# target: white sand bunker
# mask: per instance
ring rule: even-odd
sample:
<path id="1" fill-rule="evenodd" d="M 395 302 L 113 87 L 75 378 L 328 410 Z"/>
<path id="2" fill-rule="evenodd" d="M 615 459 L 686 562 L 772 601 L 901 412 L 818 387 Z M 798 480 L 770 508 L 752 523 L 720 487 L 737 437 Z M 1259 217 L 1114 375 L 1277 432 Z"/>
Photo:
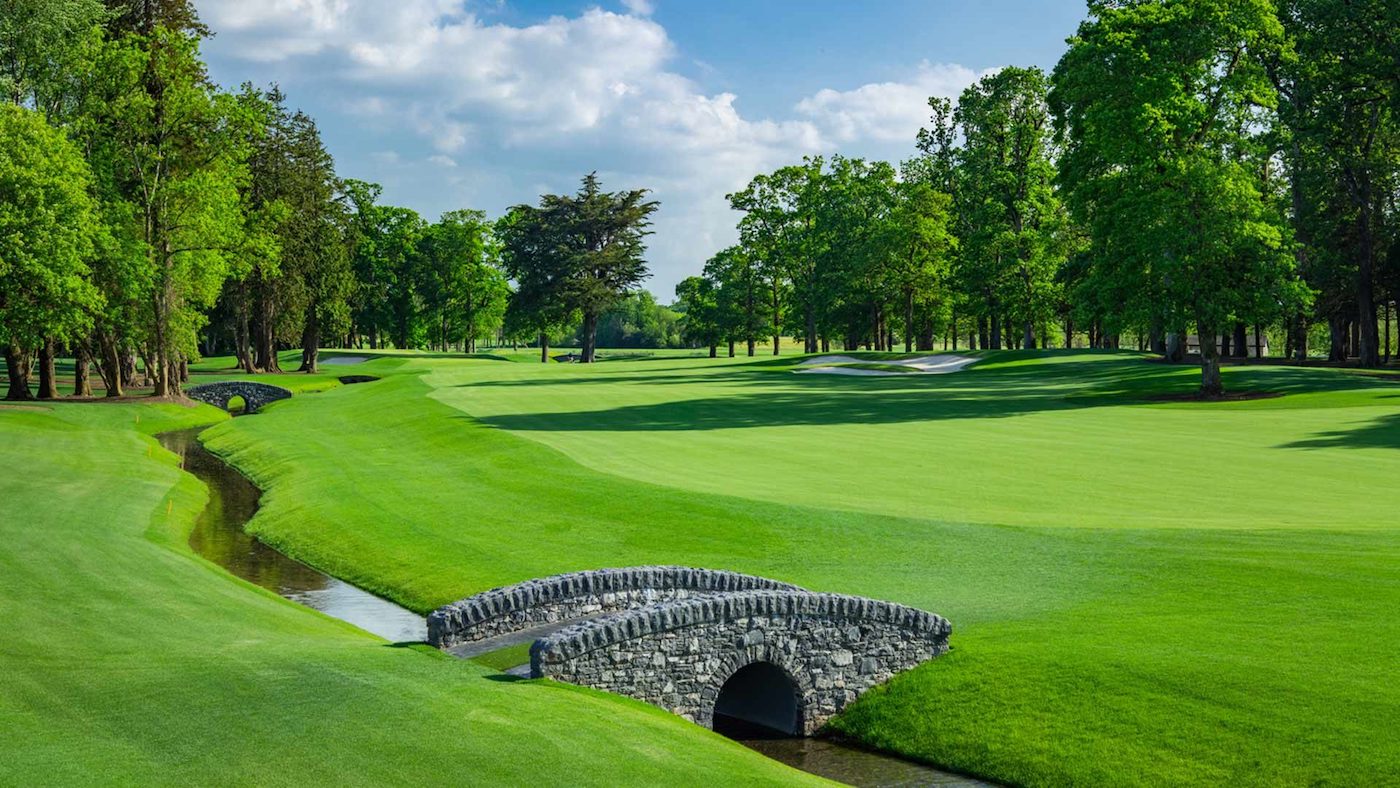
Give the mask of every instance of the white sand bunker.
<path id="1" fill-rule="evenodd" d="M 362 356 L 337 355 L 324 357 L 319 362 L 324 365 L 351 365 L 369 361 L 370 357 Z"/>
<path id="2" fill-rule="evenodd" d="M 956 372 L 978 360 L 974 358 L 948 354 L 941 354 L 905 359 L 865 359 L 841 355 L 822 356 L 804 360 L 800 364 L 803 368 L 795 370 L 799 375 L 809 373 L 866 376 L 899 376 L 911 374 L 944 374 Z M 843 365 L 865 364 L 908 368 L 908 372 Z"/>

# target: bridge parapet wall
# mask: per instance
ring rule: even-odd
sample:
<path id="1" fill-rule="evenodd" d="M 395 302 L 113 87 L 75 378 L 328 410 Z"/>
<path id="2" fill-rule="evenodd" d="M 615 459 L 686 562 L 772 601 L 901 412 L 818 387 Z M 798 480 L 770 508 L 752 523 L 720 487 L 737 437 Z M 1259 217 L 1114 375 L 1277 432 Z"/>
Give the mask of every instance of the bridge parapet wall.
<path id="1" fill-rule="evenodd" d="M 779 666 L 792 679 L 799 709 L 798 733 L 811 734 L 867 689 L 947 651 L 951 625 L 941 616 L 896 604 L 852 596 L 794 591 L 751 591 L 650 606 L 576 624 L 535 642 L 531 650 L 532 675 L 588 686 L 644 700 L 707 727 L 713 724 L 715 703 L 726 680 L 744 666 L 760 661 Z"/>
<path id="2" fill-rule="evenodd" d="M 543 625 L 576 620 L 668 602 L 713 597 L 754 590 L 800 591 L 800 587 L 766 578 L 734 572 L 677 566 L 644 566 L 583 571 L 552 576 L 490 590 L 437 609 L 428 616 L 429 642 L 441 649 Z"/>

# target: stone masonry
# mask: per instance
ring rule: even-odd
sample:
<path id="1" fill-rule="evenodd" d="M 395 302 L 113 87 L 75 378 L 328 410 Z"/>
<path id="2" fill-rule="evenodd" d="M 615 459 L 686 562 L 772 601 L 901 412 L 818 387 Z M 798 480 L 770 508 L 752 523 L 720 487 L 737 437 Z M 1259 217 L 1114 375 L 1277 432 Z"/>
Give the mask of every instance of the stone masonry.
<path id="1" fill-rule="evenodd" d="M 765 578 L 733 572 L 674 566 L 646 566 L 592 570 L 551 576 L 491 590 L 439 608 L 428 616 L 429 643 L 442 649 L 549 624 L 572 621 L 671 601 L 700 598 L 759 589 L 801 591 L 797 586 Z"/>
<path id="2" fill-rule="evenodd" d="M 236 396 L 243 398 L 245 405 L 245 412 L 250 413 L 255 412 L 264 405 L 274 401 L 291 397 L 292 393 L 288 390 L 277 386 L 251 381 L 224 381 L 191 386 L 185 389 L 185 393 L 189 398 L 227 410 L 229 401 Z"/>
<path id="3" fill-rule="evenodd" d="M 790 679 L 797 703 L 797 734 L 810 735 L 864 691 L 947 651 L 951 625 L 941 616 L 901 605 L 858 597 L 793 590 L 752 590 L 661 603 L 581 622 L 536 641 L 531 648 L 531 675 L 588 686 L 640 699 L 710 728 L 717 700 L 728 678 L 747 665 L 764 661 L 781 669 Z"/>

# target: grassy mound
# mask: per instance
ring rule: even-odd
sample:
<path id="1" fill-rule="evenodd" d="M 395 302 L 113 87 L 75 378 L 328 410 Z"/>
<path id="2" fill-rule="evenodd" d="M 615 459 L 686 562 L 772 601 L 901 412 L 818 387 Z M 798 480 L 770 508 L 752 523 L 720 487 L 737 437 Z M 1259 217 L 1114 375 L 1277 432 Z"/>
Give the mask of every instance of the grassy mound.
<path id="1" fill-rule="evenodd" d="M 192 556 L 186 545 L 188 530 L 205 500 L 205 489 L 145 434 L 227 419 L 213 408 L 124 403 L 52 404 L 40 409 L 0 409 L 0 503 L 0 618 L 6 629 L 0 641 L 0 784 L 294 784 L 598 784 L 801 782 L 807 777 L 643 704 L 557 684 L 500 681 L 486 668 L 447 657 L 426 647 L 396 647 L 246 584 Z"/>
<path id="2" fill-rule="evenodd" d="M 298 556 L 421 610 L 494 585 L 562 571 L 612 565 L 675 562 L 760 573 L 818 589 L 870 595 L 935 610 L 955 622 L 954 652 L 869 695 L 835 724 L 859 739 L 954 768 L 1018 783 L 1383 783 L 1397 778 L 1400 659 L 1391 646 L 1400 636 L 1400 528 L 1384 492 L 1400 470 L 1400 424 L 1395 383 L 1331 370 L 1228 368 L 1225 384 L 1236 389 L 1282 392 L 1282 398 L 1223 403 L 1161 402 L 1150 398 L 1192 390 L 1196 373 L 1125 354 L 1007 354 L 955 375 L 862 379 L 787 375 L 791 360 L 657 359 L 595 366 L 519 364 L 416 357 L 391 370 L 363 367 L 384 379 L 274 405 L 265 415 L 217 426 L 208 441 L 270 490 L 253 530 Z"/>

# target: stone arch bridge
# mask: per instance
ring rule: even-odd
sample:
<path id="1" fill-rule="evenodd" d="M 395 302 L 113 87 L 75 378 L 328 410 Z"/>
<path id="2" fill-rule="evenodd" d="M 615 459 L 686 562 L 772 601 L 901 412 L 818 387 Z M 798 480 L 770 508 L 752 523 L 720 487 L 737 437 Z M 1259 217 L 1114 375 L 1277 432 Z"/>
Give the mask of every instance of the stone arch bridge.
<path id="1" fill-rule="evenodd" d="M 428 616 L 429 642 L 460 656 L 470 656 L 532 640 L 530 673 L 638 698 L 710 728 L 718 724 L 753 723 L 791 734 L 810 735 L 867 689 L 947 651 L 951 625 L 939 615 L 896 604 L 860 597 L 814 592 L 767 578 L 722 571 L 666 566 L 586 571 L 544 578 L 488 591 L 438 609 Z"/>
<path id="2" fill-rule="evenodd" d="M 255 412 L 261 407 L 271 402 L 292 397 L 292 392 L 284 388 L 254 381 L 239 381 L 235 380 L 209 383 L 187 387 L 184 392 L 189 398 L 227 410 L 230 400 L 235 397 L 240 397 L 245 401 L 245 413 Z"/>

